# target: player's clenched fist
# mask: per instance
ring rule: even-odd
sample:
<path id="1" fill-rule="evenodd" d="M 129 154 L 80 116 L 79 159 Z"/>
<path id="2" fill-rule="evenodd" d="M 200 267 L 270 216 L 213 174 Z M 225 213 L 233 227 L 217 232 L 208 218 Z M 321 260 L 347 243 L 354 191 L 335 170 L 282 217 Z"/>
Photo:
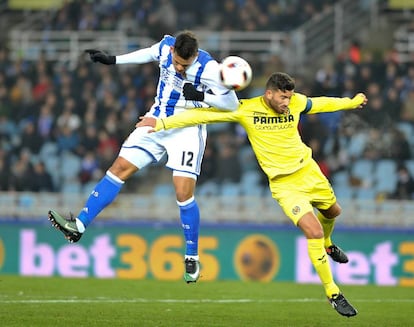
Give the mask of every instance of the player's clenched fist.
<path id="1" fill-rule="evenodd" d="M 100 50 L 90 49 L 88 49 L 84 51 L 89 54 L 90 58 L 93 62 L 99 62 L 108 65 L 112 65 L 116 63 L 116 59 L 115 56 L 110 55 Z"/>

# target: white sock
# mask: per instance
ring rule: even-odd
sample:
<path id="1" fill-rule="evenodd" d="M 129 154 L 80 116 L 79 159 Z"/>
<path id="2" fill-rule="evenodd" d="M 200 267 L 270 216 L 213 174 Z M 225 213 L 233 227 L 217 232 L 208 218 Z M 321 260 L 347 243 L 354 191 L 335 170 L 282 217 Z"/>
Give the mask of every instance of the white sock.
<path id="1" fill-rule="evenodd" d="M 85 229 L 85 227 L 83 223 L 77 218 L 75 219 L 77 228 L 80 233 L 84 233 Z"/>
<path id="2" fill-rule="evenodd" d="M 197 255 L 185 255 L 185 259 L 192 259 L 196 261 L 199 261 L 199 256 Z"/>

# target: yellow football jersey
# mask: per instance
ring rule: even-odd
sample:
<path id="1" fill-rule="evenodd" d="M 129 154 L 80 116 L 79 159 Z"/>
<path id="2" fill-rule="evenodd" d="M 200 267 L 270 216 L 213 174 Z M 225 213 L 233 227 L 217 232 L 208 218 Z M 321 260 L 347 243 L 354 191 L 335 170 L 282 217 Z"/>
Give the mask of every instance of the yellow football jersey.
<path id="1" fill-rule="evenodd" d="M 348 98 L 318 97 L 311 98 L 299 93 L 294 93 L 289 104 L 289 112 L 282 114 L 278 114 L 266 104 L 262 96 L 249 99 L 241 100 L 238 110 L 231 112 L 226 112 L 212 108 L 204 109 L 192 109 L 180 114 L 171 116 L 157 121 L 156 130 L 176 128 L 199 124 L 207 124 L 225 122 L 236 122 L 242 125 L 246 131 L 253 150 L 261 167 L 270 179 L 280 175 L 286 175 L 294 172 L 306 165 L 311 158 L 311 149 L 302 142 L 298 129 L 300 114 L 306 113 L 330 112 L 345 109 L 352 109 L 358 107 L 363 101 L 363 97 L 357 96 L 352 99 Z"/>

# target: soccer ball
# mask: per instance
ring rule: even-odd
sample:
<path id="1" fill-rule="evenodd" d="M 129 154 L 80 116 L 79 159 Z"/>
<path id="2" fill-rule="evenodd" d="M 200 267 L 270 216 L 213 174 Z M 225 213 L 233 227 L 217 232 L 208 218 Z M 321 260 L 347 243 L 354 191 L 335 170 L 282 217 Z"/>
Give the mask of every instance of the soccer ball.
<path id="1" fill-rule="evenodd" d="M 236 56 L 227 56 L 220 64 L 220 79 L 223 85 L 229 89 L 237 91 L 243 90 L 245 88 L 249 85 L 252 79 L 252 70 L 248 62 L 244 59 L 240 57 Z"/>

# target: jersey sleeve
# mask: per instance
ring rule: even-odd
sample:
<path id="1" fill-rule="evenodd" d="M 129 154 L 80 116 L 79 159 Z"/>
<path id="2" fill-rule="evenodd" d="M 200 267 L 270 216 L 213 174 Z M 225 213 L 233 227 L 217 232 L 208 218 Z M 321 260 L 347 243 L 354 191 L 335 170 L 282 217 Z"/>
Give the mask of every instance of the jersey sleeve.
<path id="1" fill-rule="evenodd" d="M 174 44 L 174 38 L 169 35 L 165 35 L 161 41 L 155 44 L 150 47 L 141 49 L 125 54 L 116 56 L 116 64 L 130 64 L 132 63 L 137 64 L 141 64 L 160 60 L 161 52 L 164 45 L 168 45 L 169 46 Z"/>
<path id="2" fill-rule="evenodd" d="M 227 89 L 221 82 L 219 78 L 219 64 L 214 60 L 210 60 L 206 65 L 202 74 L 200 82 L 207 87 L 204 98 L 204 102 L 213 107 L 219 108 L 223 110 L 232 111 L 238 109 L 238 99 L 235 91 Z"/>
<path id="3" fill-rule="evenodd" d="M 234 91 L 228 90 L 227 89 L 227 93 L 220 95 L 218 95 L 206 93 L 205 94 L 204 102 L 211 106 L 219 108 L 222 110 L 233 111 L 237 109 L 238 105 L 238 100 L 237 96 Z"/>
<path id="4" fill-rule="evenodd" d="M 342 110 L 357 109 L 363 102 L 365 98 L 361 95 L 357 95 L 353 98 L 343 97 L 344 98 L 332 97 L 315 97 L 309 98 L 312 104 L 308 112 L 307 113 L 311 114 L 325 112 L 332 112 Z"/>

